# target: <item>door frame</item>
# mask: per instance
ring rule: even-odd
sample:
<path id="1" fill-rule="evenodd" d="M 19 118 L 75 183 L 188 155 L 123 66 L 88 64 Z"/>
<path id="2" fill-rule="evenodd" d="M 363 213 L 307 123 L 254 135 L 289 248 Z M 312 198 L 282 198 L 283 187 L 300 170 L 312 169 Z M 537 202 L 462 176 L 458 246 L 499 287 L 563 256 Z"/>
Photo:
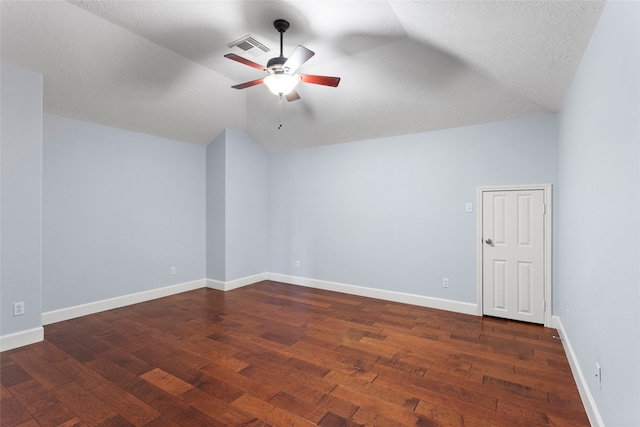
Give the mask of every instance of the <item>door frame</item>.
<path id="1" fill-rule="evenodd" d="M 482 231 L 483 223 L 483 194 L 486 192 L 498 191 L 539 190 L 543 190 L 543 200 L 545 205 L 544 226 L 544 264 L 543 268 L 545 309 L 544 318 L 544 327 L 552 327 L 552 235 L 552 219 L 553 215 L 552 196 L 552 184 L 539 184 L 537 185 L 519 185 L 489 186 L 477 187 L 476 200 L 477 211 L 476 220 L 476 254 L 477 276 L 477 297 L 478 315 L 483 317 L 483 235 Z"/>

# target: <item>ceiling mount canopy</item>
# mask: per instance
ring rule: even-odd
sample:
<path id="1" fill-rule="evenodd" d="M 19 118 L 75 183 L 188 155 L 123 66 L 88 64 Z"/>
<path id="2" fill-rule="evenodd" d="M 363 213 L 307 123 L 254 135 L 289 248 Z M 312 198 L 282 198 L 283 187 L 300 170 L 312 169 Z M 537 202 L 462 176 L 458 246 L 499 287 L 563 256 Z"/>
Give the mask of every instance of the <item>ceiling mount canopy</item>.
<path id="1" fill-rule="evenodd" d="M 340 81 L 340 77 L 321 76 L 296 73 L 297 69 L 312 57 L 316 53 L 300 45 L 298 45 L 289 58 L 284 57 L 283 52 L 283 36 L 289 27 L 289 22 L 283 19 L 278 19 L 273 22 L 274 27 L 280 34 L 280 56 L 276 57 L 270 59 L 265 67 L 238 55 L 232 53 L 224 55 L 225 57 L 266 72 L 269 74 L 263 78 L 232 86 L 232 88 L 238 89 L 242 89 L 264 83 L 273 94 L 286 97 L 288 101 L 294 101 L 301 98 L 295 89 L 299 82 L 323 85 L 333 87 L 337 87 Z"/>

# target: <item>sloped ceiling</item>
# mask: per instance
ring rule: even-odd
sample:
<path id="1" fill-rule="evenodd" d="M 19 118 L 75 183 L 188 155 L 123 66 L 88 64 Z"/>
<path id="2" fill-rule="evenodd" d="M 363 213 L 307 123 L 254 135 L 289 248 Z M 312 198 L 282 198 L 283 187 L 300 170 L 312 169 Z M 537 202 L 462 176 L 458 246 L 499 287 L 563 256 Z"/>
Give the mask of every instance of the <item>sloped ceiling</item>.
<path id="1" fill-rule="evenodd" d="M 12 1 L 1 1 L 1 60 L 44 74 L 44 104 L 46 112 L 199 144 L 207 144 L 226 127 L 246 131 L 269 152 L 512 119 L 559 110 L 603 6 L 603 1 L 374 1 L 102 1 L 98 0 Z M 283 103 L 263 85 L 241 90 L 231 89 L 231 85 L 263 77 L 262 72 L 222 57 L 232 51 L 227 44 L 249 34 L 272 50 L 259 56 L 242 55 L 262 65 L 279 53 L 279 35 L 273 27 L 274 19 L 285 18 L 292 25 L 283 38 L 285 57 L 301 44 L 317 53 L 298 70 L 302 73 L 341 76 L 339 88 L 302 84 L 298 88 L 301 100 Z"/>

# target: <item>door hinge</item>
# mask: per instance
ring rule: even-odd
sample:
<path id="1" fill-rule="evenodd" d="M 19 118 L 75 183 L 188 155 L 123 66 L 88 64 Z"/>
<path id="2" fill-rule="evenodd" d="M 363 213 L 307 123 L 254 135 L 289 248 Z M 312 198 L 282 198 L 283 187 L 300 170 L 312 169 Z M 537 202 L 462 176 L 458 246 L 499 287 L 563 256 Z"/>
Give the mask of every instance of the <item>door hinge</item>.
<path id="1" fill-rule="evenodd" d="M 547 212 L 547 205 L 545 204 L 542 205 L 543 214 L 544 216 Z"/>
<path id="2" fill-rule="evenodd" d="M 546 300 L 544 300 L 543 303 L 543 312 L 546 312 Z"/>

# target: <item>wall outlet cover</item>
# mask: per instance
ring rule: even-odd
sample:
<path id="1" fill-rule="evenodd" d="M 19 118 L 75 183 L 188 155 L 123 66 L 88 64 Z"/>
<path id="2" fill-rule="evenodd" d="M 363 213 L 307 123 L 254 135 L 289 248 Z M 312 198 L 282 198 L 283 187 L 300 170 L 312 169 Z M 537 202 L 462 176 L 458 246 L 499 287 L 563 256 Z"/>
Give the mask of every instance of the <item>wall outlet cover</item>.
<path id="1" fill-rule="evenodd" d="M 13 304 L 13 312 L 14 316 L 17 316 L 24 315 L 25 311 L 25 309 L 24 302 L 17 302 Z"/>

